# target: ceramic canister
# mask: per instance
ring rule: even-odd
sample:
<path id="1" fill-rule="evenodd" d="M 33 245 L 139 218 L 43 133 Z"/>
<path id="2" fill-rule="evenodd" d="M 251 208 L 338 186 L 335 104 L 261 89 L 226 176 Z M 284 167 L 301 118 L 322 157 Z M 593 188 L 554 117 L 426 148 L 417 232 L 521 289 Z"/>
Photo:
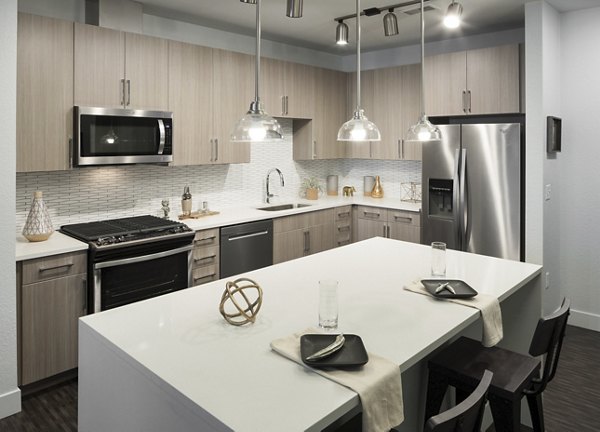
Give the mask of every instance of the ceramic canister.
<path id="1" fill-rule="evenodd" d="M 327 176 L 327 195 L 332 196 L 337 196 L 338 194 L 338 176 L 336 175 L 331 175 Z"/>
<path id="2" fill-rule="evenodd" d="M 375 177 L 373 176 L 364 176 L 363 179 L 363 195 L 366 196 L 371 196 L 371 193 L 373 188 L 375 184 Z"/>

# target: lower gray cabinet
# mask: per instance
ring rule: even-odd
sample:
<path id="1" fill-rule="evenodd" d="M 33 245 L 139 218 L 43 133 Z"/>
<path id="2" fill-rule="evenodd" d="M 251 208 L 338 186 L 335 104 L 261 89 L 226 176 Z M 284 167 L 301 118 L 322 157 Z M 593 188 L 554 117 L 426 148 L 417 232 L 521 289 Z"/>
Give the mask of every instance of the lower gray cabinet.
<path id="1" fill-rule="evenodd" d="M 87 275 L 86 271 L 87 251 L 24 261 L 20 263 L 21 268 L 17 270 L 18 279 L 19 319 L 19 355 L 20 385 L 26 385 L 77 367 L 78 349 L 78 318 L 86 314 L 87 306 Z"/>
<path id="2" fill-rule="evenodd" d="M 378 236 L 417 243 L 420 243 L 420 213 L 366 206 L 358 206 L 356 209 L 356 241 L 359 241 Z"/>

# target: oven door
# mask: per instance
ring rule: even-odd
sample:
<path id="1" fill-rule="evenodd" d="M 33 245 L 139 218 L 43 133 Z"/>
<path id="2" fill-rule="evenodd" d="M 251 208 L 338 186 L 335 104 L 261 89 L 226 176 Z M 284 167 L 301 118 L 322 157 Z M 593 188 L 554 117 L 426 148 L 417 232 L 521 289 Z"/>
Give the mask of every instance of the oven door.
<path id="1" fill-rule="evenodd" d="M 192 286 L 192 254 L 193 244 L 145 255 L 93 263 L 93 312 L 98 312 L 142 300 L 154 297 Z"/>
<path id="2" fill-rule="evenodd" d="M 83 107 L 76 106 L 74 110 L 74 166 L 117 164 L 150 163 L 167 163 L 172 161 L 172 125 L 173 121 L 171 112 Z"/>

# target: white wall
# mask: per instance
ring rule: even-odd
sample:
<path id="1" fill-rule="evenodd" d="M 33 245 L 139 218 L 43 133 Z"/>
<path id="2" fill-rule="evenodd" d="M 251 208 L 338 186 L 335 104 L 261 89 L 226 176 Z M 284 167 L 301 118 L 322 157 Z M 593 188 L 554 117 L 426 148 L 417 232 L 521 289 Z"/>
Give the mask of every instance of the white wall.
<path id="1" fill-rule="evenodd" d="M 16 319 L 15 242 L 14 232 L 15 216 L 15 171 L 16 149 L 16 96 L 17 0 L 1 0 L 0 6 L 0 127 L 3 137 L 0 142 L 0 200 L 3 204 L 3 210 L 0 214 L 0 272 L 2 276 L 0 284 L 0 419 L 21 410 L 20 391 L 17 386 Z"/>
<path id="2" fill-rule="evenodd" d="M 544 160 L 544 186 L 550 185 L 551 195 L 549 201 L 544 197 L 544 218 L 543 234 L 544 238 L 543 253 L 544 273 L 548 275 L 548 286 L 544 293 L 543 304 L 545 314 L 550 313 L 560 306 L 562 285 L 560 260 L 561 246 L 560 236 L 561 222 L 561 186 L 562 182 L 561 171 L 562 155 L 558 153 L 546 153 Z M 542 80 L 543 98 L 543 114 L 540 119 L 544 129 L 546 116 L 561 117 L 561 37 L 560 14 L 550 5 L 543 2 L 542 6 L 543 74 Z M 546 133 L 540 146 L 544 147 L 546 140 Z"/>
<path id="3" fill-rule="evenodd" d="M 562 152 L 559 156 L 561 163 L 562 182 L 560 186 L 561 200 L 560 269 L 564 292 L 573 300 L 571 323 L 600 331 L 600 233 L 600 176 L 597 171 L 600 158 L 600 137 L 599 131 L 600 107 L 600 57 L 598 49 L 600 45 L 600 7 L 561 14 L 561 61 L 560 78 L 562 94 L 563 141 Z"/>

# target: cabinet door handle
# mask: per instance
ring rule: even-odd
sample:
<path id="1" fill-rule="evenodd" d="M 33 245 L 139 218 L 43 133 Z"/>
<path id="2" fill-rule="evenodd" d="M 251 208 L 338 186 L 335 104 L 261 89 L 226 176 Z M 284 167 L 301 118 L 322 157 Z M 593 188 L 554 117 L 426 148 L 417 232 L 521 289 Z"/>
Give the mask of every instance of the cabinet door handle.
<path id="1" fill-rule="evenodd" d="M 312 159 L 316 159 L 317 158 L 316 149 L 316 140 L 313 140 L 312 145 Z"/>
<path id="2" fill-rule="evenodd" d="M 381 217 L 380 216 L 380 214 L 375 212 L 371 212 L 363 211 L 363 213 L 365 217 L 369 217 L 369 215 L 371 215 L 377 218 Z"/>
<path id="3" fill-rule="evenodd" d="M 215 141 L 215 162 L 219 160 L 219 139 L 217 138 L 213 141 Z"/>
<path id="4" fill-rule="evenodd" d="M 202 242 L 208 241 L 212 241 L 211 242 L 215 239 L 216 239 L 216 235 L 212 235 L 214 236 L 211 236 L 195 240 L 194 239 L 194 244 L 197 245 Z"/>
<path id="5" fill-rule="evenodd" d="M 387 238 L 391 238 L 391 228 L 388 224 L 387 229 Z"/>
<path id="6" fill-rule="evenodd" d="M 193 278 L 194 283 L 203 279 L 207 279 L 209 278 L 211 279 L 216 276 L 216 272 L 214 272 L 208 275 L 202 276 L 197 278 Z"/>
<path id="7" fill-rule="evenodd" d="M 399 139 L 398 142 L 398 155 L 399 159 L 404 159 L 404 141 L 403 139 Z"/>
<path id="8" fill-rule="evenodd" d="M 214 254 L 207 256 L 198 258 L 194 258 L 194 262 L 199 262 L 207 260 L 214 260 L 216 258 L 216 254 Z"/>
<path id="9" fill-rule="evenodd" d="M 394 220 L 399 221 L 407 222 L 408 223 L 412 223 L 412 217 L 402 216 L 394 215 Z"/>
<path id="10" fill-rule="evenodd" d="M 466 90 L 463 90 L 462 92 L 462 96 L 463 112 L 466 113 L 468 112 L 467 105 L 467 94 Z"/>
<path id="11" fill-rule="evenodd" d="M 338 213 L 338 218 L 345 218 L 350 216 L 350 212 L 341 212 L 343 213 Z"/>
<path id="12" fill-rule="evenodd" d="M 125 82 L 127 82 L 127 104 L 125 105 L 129 106 L 131 102 L 131 82 L 129 79 Z"/>
<path id="13" fill-rule="evenodd" d="M 85 315 L 87 312 L 88 305 L 87 296 L 87 280 L 84 278 L 82 281 L 82 288 L 83 292 L 82 297 L 82 309 Z"/>
<path id="14" fill-rule="evenodd" d="M 215 161 L 214 156 L 214 139 L 211 138 L 210 141 L 211 153 L 210 162 L 214 162 Z"/>
<path id="15" fill-rule="evenodd" d="M 303 233 L 304 237 L 304 245 L 303 252 L 305 252 L 305 253 L 309 251 L 309 233 L 310 232 L 306 231 Z"/>
<path id="16" fill-rule="evenodd" d="M 47 267 L 40 267 L 38 271 L 41 273 L 45 271 L 53 270 L 63 268 L 68 268 L 74 265 L 73 261 L 69 263 L 67 263 L 53 266 Z"/>
<path id="17" fill-rule="evenodd" d="M 471 91 L 469 89 L 468 91 L 468 112 L 471 113 L 472 105 Z"/>
<path id="18" fill-rule="evenodd" d="M 285 115 L 289 115 L 288 108 L 289 110 L 289 99 L 287 95 L 285 97 Z"/>
<path id="19" fill-rule="evenodd" d="M 350 227 L 349 225 L 345 225 L 343 226 L 338 226 L 338 228 L 337 228 L 339 232 L 341 232 L 350 231 Z"/>
<path id="20" fill-rule="evenodd" d="M 285 115 L 285 96 L 281 96 L 281 115 Z"/>
<path id="21" fill-rule="evenodd" d="M 120 82 L 121 83 L 120 87 L 121 103 L 120 103 L 124 108 L 125 106 L 125 79 L 121 79 Z"/>

